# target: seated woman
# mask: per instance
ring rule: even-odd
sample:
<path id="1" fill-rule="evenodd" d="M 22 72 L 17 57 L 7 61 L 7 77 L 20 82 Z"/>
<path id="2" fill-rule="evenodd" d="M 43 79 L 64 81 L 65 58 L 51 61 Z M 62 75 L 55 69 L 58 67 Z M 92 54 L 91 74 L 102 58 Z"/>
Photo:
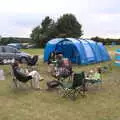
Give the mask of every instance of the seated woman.
<path id="1" fill-rule="evenodd" d="M 25 77 L 31 78 L 32 82 L 32 87 L 36 89 L 40 89 L 39 83 L 42 78 L 41 78 L 40 74 L 36 71 L 34 71 L 34 70 L 30 72 L 26 69 L 26 70 L 22 68 L 21 69 L 20 62 L 18 60 L 14 60 L 16 61 L 12 64 L 12 68 L 15 76 L 16 73 L 24 77 L 27 76 Z M 21 82 L 22 82 L 22 81 L 21 80 Z"/>

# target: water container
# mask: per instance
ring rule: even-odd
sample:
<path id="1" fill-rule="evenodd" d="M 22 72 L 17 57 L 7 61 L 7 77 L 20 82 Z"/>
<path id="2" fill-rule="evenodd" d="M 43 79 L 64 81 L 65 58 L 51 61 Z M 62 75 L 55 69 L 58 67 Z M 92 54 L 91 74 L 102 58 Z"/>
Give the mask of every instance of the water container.
<path id="1" fill-rule="evenodd" d="M 115 52 L 115 64 L 116 66 L 120 66 L 120 49 L 117 49 Z"/>
<path id="2" fill-rule="evenodd" d="M 0 71 L 0 80 L 5 80 L 4 72 L 1 68 Z"/>

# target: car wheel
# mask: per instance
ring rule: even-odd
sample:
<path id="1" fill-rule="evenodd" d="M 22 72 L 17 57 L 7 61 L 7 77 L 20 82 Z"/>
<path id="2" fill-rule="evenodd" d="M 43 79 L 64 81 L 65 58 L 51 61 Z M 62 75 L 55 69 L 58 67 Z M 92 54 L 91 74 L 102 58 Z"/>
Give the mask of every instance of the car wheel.
<path id="1" fill-rule="evenodd" d="M 27 61 L 27 58 L 23 57 L 20 59 L 21 63 L 25 63 L 26 65 Z"/>

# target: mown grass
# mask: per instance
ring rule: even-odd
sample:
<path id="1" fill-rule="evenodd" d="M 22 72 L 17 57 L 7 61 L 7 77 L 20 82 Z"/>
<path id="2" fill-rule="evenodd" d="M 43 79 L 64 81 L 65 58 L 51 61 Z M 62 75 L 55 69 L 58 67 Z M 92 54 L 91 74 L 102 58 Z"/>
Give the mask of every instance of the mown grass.
<path id="1" fill-rule="evenodd" d="M 35 91 L 31 89 L 16 89 L 12 87 L 12 81 L 10 71 L 10 67 L 5 65 L 1 65 L 0 68 L 5 70 L 5 74 L 6 80 L 4 81 L 0 81 L 0 86 L 1 84 L 0 91 L 0 120 L 68 120 L 66 119 L 73 120 L 119 120 L 120 118 L 120 78 L 119 76 L 120 72 L 120 68 L 116 67 L 112 60 L 112 70 L 102 75 L 103 80 L 103 84 L 101 89 L 96 89 L 95 85 L 91 87 L 84 98 L 80 96 L 74 101 L 67 99 L 61 98 L 56 91 L 51 92 L 43 91 Z M 40 83 L 41 88 L 45 89 L 46 87 L 46 82 L 53 79 L 47 72 L 47 64 L 43 63 L 41 59 L 38 66 L 40 74 L 46 79 Z M 81 66 L 73 65 L 74 72 L 75 71 L 83 71 L 81 70 L 87 71 L 94 68 L 99 65 L 103 66 L 108 64 L 108 62 L 105 62 L 107 63 L 96 64 L 85 66 Z M 43 53 L 43 50 L 35 49 L 26 50 L 22 50 L 32 54 L 39 54 L 39 55 Z M 113 48 L 109 47 L 106 48 L 111 52 L 113 52 L 116 48 L 120 48 L 115 46 Z M 114 56 L 114 54 L 111 55 Z"/>
<path id="2" fill-rule="evenodd" d="M 32 49 L 22 49 L 22 51 L 26 52 L 32 55 L 42 55 L 44 51 L 44 49 L 40 49 L 36 48 L 38 49 L 34 48 L 30 48 Z"/>

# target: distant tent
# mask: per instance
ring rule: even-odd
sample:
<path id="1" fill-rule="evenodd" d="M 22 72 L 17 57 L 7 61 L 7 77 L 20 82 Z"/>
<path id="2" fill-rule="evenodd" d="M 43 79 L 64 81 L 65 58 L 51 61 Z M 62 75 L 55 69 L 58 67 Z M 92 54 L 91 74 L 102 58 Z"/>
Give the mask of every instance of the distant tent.
<path id="1" fill-rule="evenodd" d="M 120 66 L 120 49 L 117 49 L 115 52 L 115 64 L 116 66 Z"/>
<path id="2" fill-rule="evenodd" d="M 111 44 L 112 46 L 116 45 L 116 42 L 112 42 Z"/>
<path id="3" fill-rule="evenodd" d="M 86 39 L 82 39 L 66 38 L 55 38 L 57 39 L 53 39 L 49 41 L 48 42 L 46 45 L 44 52 L 44 61 L 48 61 L 50 55 L 53 51 L 57 52 L 61 52 L 64 56 L 65 57 L 70 59 L 73 63 L 80 64 L 87 64 L 96 63 L 104 61 L 106 61 L 110 60 L 110 57 L 106 49 L 103 45 L 102 43 L 98 43 L 94 41 Z"/>

